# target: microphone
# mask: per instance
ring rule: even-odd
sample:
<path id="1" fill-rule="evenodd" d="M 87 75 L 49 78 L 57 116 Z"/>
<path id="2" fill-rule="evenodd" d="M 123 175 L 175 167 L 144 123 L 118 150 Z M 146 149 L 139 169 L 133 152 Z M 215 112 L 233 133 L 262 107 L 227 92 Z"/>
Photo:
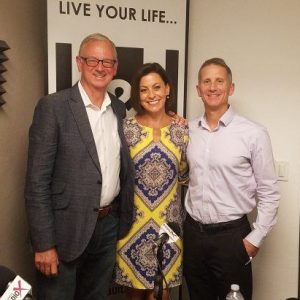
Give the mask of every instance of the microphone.
<path id="1" fill-rule="evenodd" d="M 164 254 L 163 253 L 163 245 L 168 242 L 169 243 L 175 242 L 179 239 L 180 229 L 179 224 L 173 222 L 169 222 L 163 224 L 160 229 L 159 236 L 154 242 L 152 249 L 154 253 L 156 249 L 157 250 L 156 254 L 157 264 L 158 265 L 155 277 L 154 278 L 154 287 L 153 291 L 154 295 L 154 298 L 157 299 L 161 300 L 162 298 L 163 284 L 163 279 L 164 277 L 162 269 L 162 263 Z"/>
<path id="2" fill-rule="evenodd" d="M 176 242 L 179 238 L 180 232 L 180 228 L 178 223 L 173 222 L 169 222 L 163 224 L 160 229 L 159 236 L 155 241 L 154 239 L 154 247 L 162 247 L 165 243 L 170 242 L 168 243 Z"/>
<path id="3" fill-rule="evenodd" d="M 36 299 L 31 295 L 31 285 L 28 283 L 18 275 L 17 275 L 12 271 L 4 266 L 0 266 L 0 295 L 2 295 L 0 299 L 1 300 L 32 300 Z"/>

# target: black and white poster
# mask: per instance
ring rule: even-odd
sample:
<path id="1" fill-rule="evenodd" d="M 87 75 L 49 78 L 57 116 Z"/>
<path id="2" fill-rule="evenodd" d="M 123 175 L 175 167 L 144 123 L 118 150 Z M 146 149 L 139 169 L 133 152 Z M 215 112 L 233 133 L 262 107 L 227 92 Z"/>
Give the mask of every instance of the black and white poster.
<path id="1" fill-rule="evenodd" d="M 79 78 L 75 60 L 81 40 L 89 34 L 99 32 L 109 37 L 116 44 L 119 61 L 118 73 L 109 87 L 110 91 L 126 103 L 129 112 L 131 108 L 129 103 L 130 93 L 130 82 L 136 69 L 144 63 L 151 62 L 158 62 L 165 68 L 175 89 L 176 101 L 172 110 L 177 111 L 180 115 L 184 115 L 185 91 L 187 48 L 187 21 L 189 0 L 153 0 L 149 1 L 139 0 L 124 0 L 84 1 L 48 0 L 47 4 L 48 48 L 48 92 L 51 93 L 72 86 Z"/>
<path id="2" fill-rule="evenodd" d="M 143 63 L 158 62 L 165 68 L 172 82 L 176 101 L 171 109 L 181 115 L 185 115 L 186 79 L 188 16 L 189 0 L 125 0 L 82 1 L 76 0 L 71 1 L 61 0 L 47 0 L 48 61 L 48 92 L 52 93 L 70 87 L 78 81 L 80 77 L 75 60 L 81 42 L 87 35 L 98 32 L 107 36 L 116 44 L 118 55 L 118 72 L 108 89 L 125 103 L 129 114 L 132 112 L 129 100 L 130 96 L 130 83 L 134 73 Z M 113 285 L 110 290 L 110 300 L 125 298 L 122 287 Z M 174 288 L 172 299 L 180 298 L 179 290 Z"/>

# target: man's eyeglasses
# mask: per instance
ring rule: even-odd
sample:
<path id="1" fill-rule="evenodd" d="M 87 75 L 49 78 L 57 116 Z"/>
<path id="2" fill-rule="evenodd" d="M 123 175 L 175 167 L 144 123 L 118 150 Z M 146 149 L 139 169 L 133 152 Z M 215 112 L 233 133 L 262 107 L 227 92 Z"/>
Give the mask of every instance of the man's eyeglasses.
<path id="1" fill-rule="evenodd" d="M 100 60 L 95 58 L 89 57 L 84 57 L 80 56 L 81 59 L 84 60 L 87 65 L 91 67 L 96 67 L 101 61 L 102 66 L 106 68 L 110 68 L 114 67 L 115 63 L 117 62 L 116 60 L 108 59 L 104 59 Z"/>

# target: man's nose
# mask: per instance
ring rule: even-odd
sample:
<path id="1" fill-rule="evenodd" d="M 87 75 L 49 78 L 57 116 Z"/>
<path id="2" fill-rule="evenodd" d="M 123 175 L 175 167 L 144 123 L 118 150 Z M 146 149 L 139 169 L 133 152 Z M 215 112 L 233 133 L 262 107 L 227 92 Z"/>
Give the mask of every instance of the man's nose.
<path id="1" fill-rule="evenodd" d="M 100 60 L 98 64 L 95 68 L 95 69 L 100 70 L 100 71 L 104 69 L 103 65 L 101 61 Z"/>
<path id="2" fill-rule="evenodd" d="M 214 82 L 211 82 L 210 86 L 210 90 L 216 90 L 217 86 L 218 85 Z"/>

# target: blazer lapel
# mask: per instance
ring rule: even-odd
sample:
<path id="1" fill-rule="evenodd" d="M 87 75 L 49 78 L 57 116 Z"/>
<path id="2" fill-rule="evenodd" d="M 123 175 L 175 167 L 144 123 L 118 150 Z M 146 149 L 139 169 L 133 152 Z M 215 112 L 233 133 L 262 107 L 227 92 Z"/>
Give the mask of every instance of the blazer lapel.
<path id="1" fill-rule="evenodd" d="M 95 165 L 101 175 L 101 170 L 99 161 L 96 147 L 92 131 L 90 125 L 87 113 L 78 88 L 77 84 L 71 88 L 71 98 L 69 101 L 70 106 L 79 130 L 82 139 L 85 144 L 90 155 Z"/>

